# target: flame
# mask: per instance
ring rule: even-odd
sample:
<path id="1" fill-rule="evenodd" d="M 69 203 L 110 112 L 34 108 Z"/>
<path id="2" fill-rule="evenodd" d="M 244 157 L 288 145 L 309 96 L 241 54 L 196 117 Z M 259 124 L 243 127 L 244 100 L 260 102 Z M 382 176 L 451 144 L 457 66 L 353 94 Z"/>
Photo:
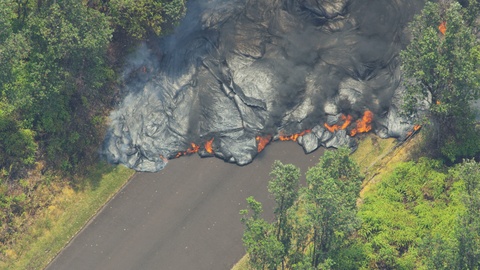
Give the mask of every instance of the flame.
<path id="1" fill-rule="evenodd" d="M 298 137 L 299 137 L 311 132 L 312 131 L 307 129 L 299 133 L 296 133 L 291 135 L 285 136 L 287 135 L 279 135 L 279 140 L 282 141 L 297 141 Z"/>
<path id="2" fill-rule="evenodd" d="M 263 137 L 261 136 L 256 136 L 257 146 L 257 152 L 260 153 L 265 148 L 267 144 L 271 141 L 272 137 L 271 135 L 268 135 Z"/>
<path id="3" fill-rule="evenodd" d="M 369 132 L 372 128 L 371 124 L 373 120 L 373 114 L 371 111 L 367 110 L 366 110 L 362 118 L 356 121 L 356 127 L 350 131 L 350 136 L 354 136 L 358 133 L 364 133 Z"/>
<path id="4" fill-rule="evenodd" d="M 185 151 L 180 152 L 179 151 L 175 157 L 176 158 L 186 155 L 190 155 L 199 151 L 200 147 L 200 146 L 192 142 L 191 145 L 192 146 Z"/>
<path id="5" fill-rule="evenodd" d="M 437 100 L 436 103 L 438 105 L 442 104 L 441 103 L 441 101 Z"/>
<path id="6" fill-rule="evenodd" d="M 406 136 L 407 138 L 413 135 L 414 133 L 415 132 L 419 130 L 422 126 L 417 124 L 418 125 L 414 125 L 413 130 L 409 131 Z"/>
<path id="7" fill-rule="evenodd" d="M 348 115 L 345 116 L 343 113 L 340 118 L 341 121 L 343 121 L 343 124 L 341 125 L 337 125 L 335 124 L 331 126 L 326 123 L 324 125 L 326 129 L 333 133 L 336 131 L 345 129 L 351 124 L 352 120 L 352 116 Z"/>
<path id="8" fill-rule="evenodd" d="M 444 21 L 442 22 L 441 22 L 439 26 L 438 27 L 438 28 L 442 35 L 445 35 L 447 29 L 446 26 L 446 22 Z"/>
<path id="9" fill-rule="evenodd" d="M 206 152 L 210 153 L 208 154 L 213 154 L 214 152 L 212 146 L 214 138 L 213 138 L 209 140 L 205 143 L 205 148 Z"/>

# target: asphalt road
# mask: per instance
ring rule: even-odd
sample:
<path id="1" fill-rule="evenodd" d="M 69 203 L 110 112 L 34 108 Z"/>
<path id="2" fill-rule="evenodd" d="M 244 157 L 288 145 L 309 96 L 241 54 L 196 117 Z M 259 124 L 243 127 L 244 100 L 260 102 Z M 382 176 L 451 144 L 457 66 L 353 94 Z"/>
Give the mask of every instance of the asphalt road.
<path id="1" fill-rule="evenodd" d="M 197 156 L 184 157 L 171 161 L 163 171 L 156 173 L 137 173 L 130 181 L 74 239 L 54 260 L 46 269 L 50 270 L 111 269 L 120 270 L 124 269 L 221 270 L 230 269 L 245 253 L 241 238 L 243 231 L 243 226 L 240 221 L 239 210 L 246 208 L 245 198 L 252 195 L 264 205 L 266 219 L 272 219 L 273 200 L 268 196 L 267 184 L 272 163 L 276 159 L 299 166 L 304 174 L 307 168 L 317 163 L 322 150 L 318 150 L 310 155 L 305 155 L 301 147 L 292 142 L 276 142 L 269 145 L 251 164 L 242 167 L 214 158 L 201 158 Z"/>

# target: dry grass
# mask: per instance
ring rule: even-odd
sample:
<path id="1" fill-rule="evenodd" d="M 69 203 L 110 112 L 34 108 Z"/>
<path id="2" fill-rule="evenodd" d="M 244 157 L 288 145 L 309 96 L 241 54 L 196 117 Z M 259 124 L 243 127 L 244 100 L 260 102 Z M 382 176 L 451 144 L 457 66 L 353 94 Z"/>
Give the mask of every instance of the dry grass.
<path id="1" fill-rule="evenodd" d="M 47 265 L 101 208 L 130 179 L 134 172 L 122 166 L 118 166 L 114 167 L 106 164 L 101 164 L 91 173 L 89 178 L 83 180 L 86 184 L 76 190 L 69 186 L 64 186 L 60 192 L 54 197 L 50 206 L 44 209 L 37 215 L 35 220 L 31 221 L 31 225 L 25 234 L 18 237 L 15 245 L 8 249 L 5 253 L 6 260 L 0 262 L 0 269 L 44 269 Z"/>

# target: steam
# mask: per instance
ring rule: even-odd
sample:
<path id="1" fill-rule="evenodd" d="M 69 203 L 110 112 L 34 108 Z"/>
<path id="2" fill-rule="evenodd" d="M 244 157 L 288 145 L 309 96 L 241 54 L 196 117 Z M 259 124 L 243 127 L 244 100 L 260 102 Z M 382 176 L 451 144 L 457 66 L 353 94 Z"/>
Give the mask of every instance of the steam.
<path id="1" fill-rule="evenodd" d="M 104 145 L 104 153 L 111 162 L 124 164 L 137 170 L 156 171 L 164 167 L 168 158 L 173 158 L 190 148 L 193 143 L 198 146 L 197 151 L 204 156 L 213 155 L 241 165 L 249 163 L 271 138 L 279 139 L 281 135 L 302 134 L 297 140 L 308 153 L 320 146 L 337 147 L 344 144 L 356 147 L 347 127 L 330 133 L 324 125 L 342 124 L 341 115 L 350 115 L 353 122 L 362 118 L 367 110 L 374 114 L 373 129 L 381 136 L 404 137 L 411 125 L 398 115 L 401 90 L 398 53 L 408 42 L 404 26 L 423 5 L 417 0 L 254 0 L 199 0 L 190 2 L 187 16 L 172 36 L 139 47 L 131 57 L 123 76 L 126 95 L 116 111 L 111 114 L 112 124 Z"/>

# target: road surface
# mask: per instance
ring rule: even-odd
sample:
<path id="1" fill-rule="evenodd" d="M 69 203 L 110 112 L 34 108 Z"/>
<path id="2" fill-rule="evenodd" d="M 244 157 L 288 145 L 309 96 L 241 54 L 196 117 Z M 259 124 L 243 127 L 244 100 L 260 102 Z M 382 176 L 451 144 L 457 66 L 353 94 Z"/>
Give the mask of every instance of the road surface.
<path id="1" fill-rule="evenodd" d="M 303 176 L 307 168 L 317 163 L 322 150 L 318 150 L 310 155 L 305 155 L 301 147 L 292 142 L 273 142 L 251 164 L 242 167 L 214 158 L 201 158 L 197 156 L 184 157 L 171 161 L 163 171 L 156 173 L 137 173 L 129 182 L 47 267 L 48 270 L 115 269 L 198 270 L 229 270 L 245 253 L 241 238 L 243 231 L 243 226 L 240 221 L 239 210 L 246 208 L 245 198 L 252 195 L 264 205 L 266 219 L 272 219 L 273 200 L 268 197 L 267 184 L 272 163 L 277 159 L 285 163 L 291 163 L 301 167 Z"/>

